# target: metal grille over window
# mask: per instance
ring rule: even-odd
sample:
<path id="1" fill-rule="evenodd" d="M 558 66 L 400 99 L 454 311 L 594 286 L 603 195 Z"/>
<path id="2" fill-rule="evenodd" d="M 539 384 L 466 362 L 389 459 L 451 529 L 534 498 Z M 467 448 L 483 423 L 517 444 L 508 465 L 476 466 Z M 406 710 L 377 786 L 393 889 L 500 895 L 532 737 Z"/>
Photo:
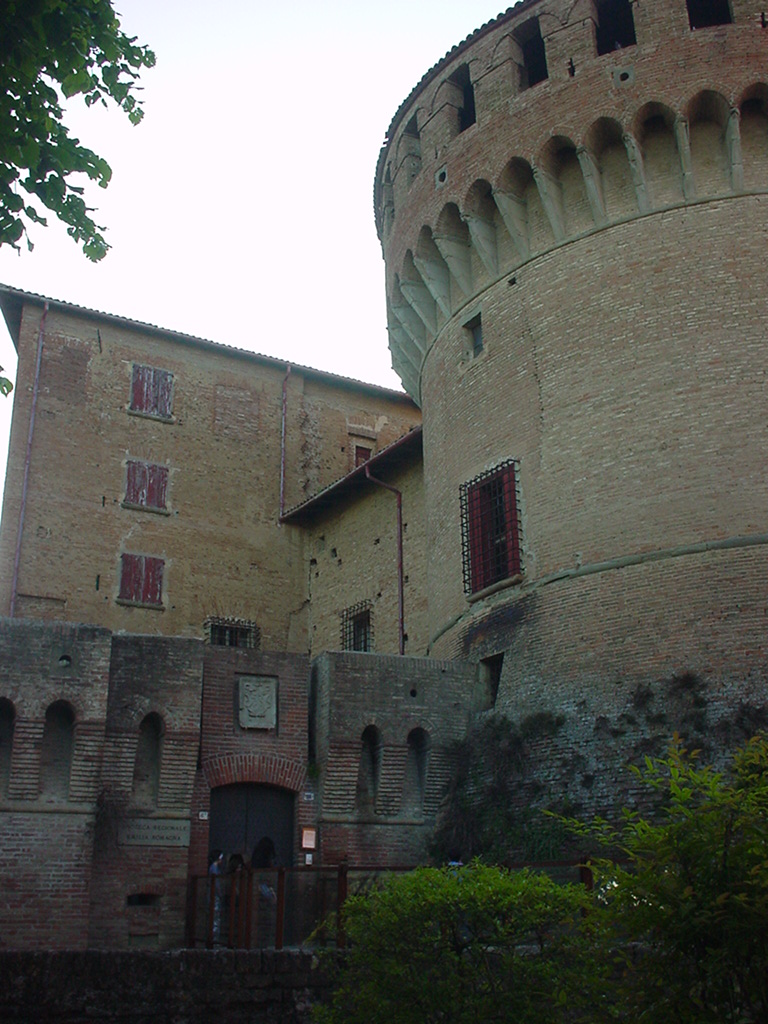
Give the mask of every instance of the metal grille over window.
<path id="1" fill-rule="evenodd" d="M 515 460 L 508 461 L 461 486 L 460 494 L 463 552 L 463 573 L 465 594 L 473 594 L 495 583 L 514 577 L 522 572 L 520 541 L 519 505 L 517 490 L 517 465 Z"/>
<path id="2" fill-rule="evenodd" d="M 173 373 L 152 367 L 133 364 L 130 410 L 134 412 L 165 419 L 171 419 L 172 413 Z"/>
<path id="3" fill-rule="evenodd" d="M 373 630 L 371 606 L 370 602 L 362 602 L 347 609 L 342 612 L 341 633 L 341 650 L 352 651 L 369 652 L 373 650 Z"/>
<path id="4" fill-rule="evenodd" d="M 238 618 L 222 617 L 208 617 L 204 623 L 206 642 L 213 646 L 236 647 L 256 650 L 260 649 L 261 639 L 260 629 L 255 622 Z"/>

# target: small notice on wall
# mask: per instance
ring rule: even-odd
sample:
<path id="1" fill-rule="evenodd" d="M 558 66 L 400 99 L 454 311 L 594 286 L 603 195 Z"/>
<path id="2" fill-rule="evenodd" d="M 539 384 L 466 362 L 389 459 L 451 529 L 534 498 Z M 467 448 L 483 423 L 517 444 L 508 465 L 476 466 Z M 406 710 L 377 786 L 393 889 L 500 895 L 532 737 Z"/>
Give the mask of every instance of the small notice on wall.
<path id="1" fill-rule="evenodd" d="M 119 830 L 119 844 L 123 846 L 148 846 L 185 847 L 189 846 L 190 836 L 190 821 L 179 819 L 133 818 L 121 823 Z"/>

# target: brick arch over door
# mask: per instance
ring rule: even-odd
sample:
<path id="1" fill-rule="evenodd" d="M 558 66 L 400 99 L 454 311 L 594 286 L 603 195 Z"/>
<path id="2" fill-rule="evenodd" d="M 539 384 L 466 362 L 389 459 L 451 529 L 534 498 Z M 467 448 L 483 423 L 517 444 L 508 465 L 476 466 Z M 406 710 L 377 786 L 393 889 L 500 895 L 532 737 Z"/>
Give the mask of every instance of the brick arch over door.
<path id="1" fill-rule="evenodd" d="M 302 763 L 283 757 L 267 755 L 251 755 L 233 754 L 209 758 L 203 762 L 203 771 L 210 788 L 239 783 L 256 783 L 278 787 L 298 792 L 303 786 L 306 775 L 306 768 Z"/>

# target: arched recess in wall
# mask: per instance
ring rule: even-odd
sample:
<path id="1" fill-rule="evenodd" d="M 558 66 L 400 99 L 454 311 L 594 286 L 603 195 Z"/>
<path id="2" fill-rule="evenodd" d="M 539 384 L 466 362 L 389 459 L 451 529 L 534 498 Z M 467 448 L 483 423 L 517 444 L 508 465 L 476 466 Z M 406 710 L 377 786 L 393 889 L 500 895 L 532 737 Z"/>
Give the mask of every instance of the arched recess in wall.
<path id="1" fill-rule="evenodd" d="M 611 222 L 636 215 L 640 211 L 622 127 L 618 121 L 603 117 L 594 122 L 588 131 L 585 140 L 586 147 L 593 155 L 600 179 L 600 184 L 607 222 Z"/>
<path id="2" fill-rule="evenodd" d="M 547 190 L 552 201 L 553 213 L 559 202 L 564 237 L 571 237 L 593 228 L 595 223 L 576 146 L 571 139 L 561 136 L 556 136 L 547 142 L 540 155 L 538 166 L 547 177 L 547 183 L 554 182 L 556 187 Z"/>
<path id="3" fill-rule="evenodd" d="M 749 190 L 765 190 L 768 185 L 768 85 L 761 83 L 753 86 L 745 93 L 740 105 L 740 132 L 742 161 L 744 176 L 744 189 Z"/>
<path id="4" fill-rule="evenodd" d="M 490 183 L 486 180 L 481 179 L 474 182 L 468 192 L 464 204 L 463 218 L 468 227 L 473 249 L 479 259 L 476 274 L 495 279 L 499 272 L 500 261 L 507 265 L 512 261 L 512 247 L 506 231 L 498 229 L 504 226 L 494 200 Z M 501 252 L 500 241 L 502 245 L 508 247 L 507 251 Z"/>
<path id="5" fill-rule="evenodd" d="M 449 202 L 441 211 L 433 235 L 434 242 L 450 272 L 450 286 L 451 308 L 455 309 L 474 293 L 473 281 L 474 277 L 471 241 L 468 228 L 462 218 L 457 205 Z"/>
<path id="6" fill-rule="evenodd" d="M 7 796 L 10 778 L 10 774 L 15 723 L 15 710 L 12 703 L 4 698 L 0 698 L 0 798 Z"/>
<path id="7" fill-rule="evenodd" d="M 430 227 L 425 225 L 421 228 L 416 248 L 413 252 L 413 260 L 427 288 L 444 316 L 449 319 L 451 313 L 451 295 L 450 274 L 446 263 L 436 245 Z"/>
<path id="8" fill-rule="evenodd" d="M 653 102 L 642 106 L 635 119 L 633 133 L 641 149 L 651 207 L 657 209 L 666 206 L 681 204 L 684 200 L 682 169 L 675 136 L 675 114 L 671 109 L 658 103 Z"/>
<path id="9" fill-rule="evenodd" d="M 423 728 L 417 727 L 408 734 L 407 741 L 407 754 L 404 779 L 402 810 L 404 814 L 421 818 L 423 814 L 430 744 L 428 734 Z"/>
<path id="10" fill-rule="evenodd" d="M 356 812 L 361 815 L 370 816 L 374 814 L 380 779 L 382 752 L 381 736 L 378 729 L 372 725 L 368 725 L 364 730 L 361 737 L 361 745 L 356 794 Z"/>
<path id="11" fill-rule="evenodd" d="M 154 712 L 147 715 L 140 724 L 135 757 L 132 788 L 132 803 L 137 806 L 150 808 L 157 807 L 159 789 L 164 726 L 161 717 Z"/>
<path id="12" fill-rule="evenodd" d="M 688 109 L 692 170 L 696 194 L 699 198 L 724 194 L 731 190 L 730 158 L 727 139 L 729 122 L 730 107 L 724 96 L 712 91 L 703 91 L 691 100 Z"/>
<path id="13" fill-rule="evenodd" d="M 40 796 L 44 799 L 54 801 L 66 801 L 69 796 L 70 782 L 74 744 L 75 716 L 72 708 L 66 701 L 58 701 L 49 706 L 46 713 L 41 752 L 40 771 Z"/>
<path id="14" fill-rule="evenodd" d="M 499 178 L 494 194 L 496 203 L 521 261 L 527 260 L 530 254 L 550 247 L 555 239 L 549 220 L 545 212 L 530 164 L 520 157 L 514 157 L 509 161 Z"/>

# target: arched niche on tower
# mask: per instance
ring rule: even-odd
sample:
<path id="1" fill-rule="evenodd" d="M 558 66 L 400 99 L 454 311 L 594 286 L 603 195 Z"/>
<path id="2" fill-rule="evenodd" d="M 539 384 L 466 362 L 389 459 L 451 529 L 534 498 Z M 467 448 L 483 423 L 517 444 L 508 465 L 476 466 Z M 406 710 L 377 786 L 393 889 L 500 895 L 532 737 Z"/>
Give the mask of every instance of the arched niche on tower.
<path id="1" fill-rule="evenodd" d="M 758 83 L 746 90 L 739 103 L 740 117 L 740 134 L 744 187 L 747 191 L 764 190 L 768 187 L 768 84 Z"/>
<path id="2" fill-rule="evenodd" d="M 592 204 L 588 195 L 585 179 L 576 145 L 569 137 L 555 134 L 542 148 L 537 161 L 537 182 L 548 216 L 559 239 L 571 237 L 593 228 L 596 222 Z"/>
<path id="3" fill-rule="evenodd" d="M 600 184 L 607 222 L 634 216 L 639 212 L 638 199 L 622 126 L 616 119 L 601 117 L 590 126 L 585 137 L 585 147 L 593 156 L 600 178 Z"/>
<path id="4" fill-rule="evenodd" d="M 451 201 L 442 208 L 433 235 L 434 242 L 450 272 L 451 294 L 451 309 L 456 308 L 465 299 L 473 295 L 473 267 L 471 241 L 468 227 L 462 218 L 458 206 Z"/>
<path id="5" fill-rule="evenodd" d="M 485 273 L 493 280 L 498 274 L 500 262 L 499 238 L 499 228 L 503 229 L 503 223 L 496 205 L 490 183 L 483 178 L 474 182 L 468 191 L 463 206 L 463 217 L 468 228 L 473 248 L 479 259 Z M 507 241 L 506 232 L 502 230 L 501 241 Z M 509 262 L 510 252 L 504 252 L 505 262 Z"/>
<path id="6" fill-rule="evenodd" d="M 687 115 L 689 126 L 692 169 L 697 198 L 719 195 L 731 191 L 731 157 L 734 147 L 738 150 L 738 162 L 741 163 L 740 148 L 737 143 L 738 135 L 738 122 L 730 131 L 736 133 L 736 140 L 729 138 L 730 106 L 725 97 L 714 91 L 706 90 L 697 94 L 688 104 Z"/>
<path id="7" fill-rule="evenodd" d="M 642 106 L 634 119 L 632 133 L 641 150 L 651 209 L 684 203 L 683 172 L 675 131 L 676 114 L 669 107 L 657 102 L 650 102 Z"/>
<path id="8" fill-rule="evenodd" d="M 451 316 L 451 296 L 450 275 L 448 267 L 434 240 L 431 228 L 426 225 L 421 228 L 416 247 L 413 251 L 413 260 L 426 286 L 432 295 L 438 307 L 446 318 Z"/>
<path id="9" fill-rule="evenodd" d="M 556 241 L 550 220 L 546 213 L 531 165 L 526 159 L 516 156 L 509 160 L 499 178 L 494 193 L 497 206 L 521 260 L 526 260 L 530 254 L 549 248 Z"/>

